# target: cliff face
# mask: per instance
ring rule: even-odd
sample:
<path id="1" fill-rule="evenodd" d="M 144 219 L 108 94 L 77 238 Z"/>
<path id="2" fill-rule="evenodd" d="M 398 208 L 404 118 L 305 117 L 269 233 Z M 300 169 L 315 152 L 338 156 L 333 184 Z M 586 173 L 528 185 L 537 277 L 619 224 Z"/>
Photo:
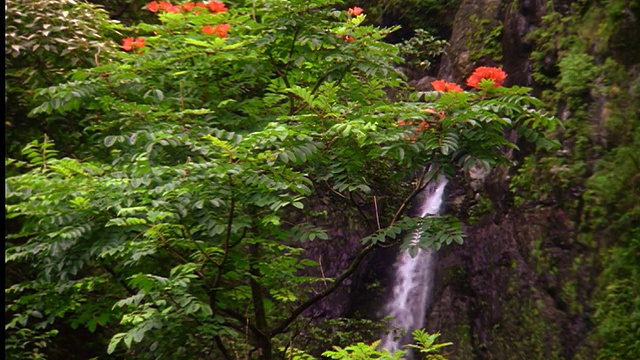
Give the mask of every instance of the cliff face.
<path id="1" fill-rule="evenodd" d="M 572 223 L 561 209 L 543 208 L 534 209 L 508 208 L 502 215 L 485 217 L 467 229 L 468 238 L 463 246 L 448 248 L 441 252 L 437 267 L 435 299 L 429 311 L 427 322 L 429 331 L 443 333 L 443 339 L 455 343 L 451 359 L 534 359 L 573 358 L 590 329 L 588 300 L 595 286 L 592 280 L 598 269 L 593 266 L 596 252 L 572 241 Z"/>
<path id="2" fill-rule="evenodd" d="M 617 126 L 623 126 L 633 133 L 639 103 L 637 46 L 622 47 L 622 41 L 637 45 L 640 38 L 638 6 L 621 1 L 604 5 L 536 0 L 507 1 L 495 0 L 464 0 L 457 11 L 447 54 L 442 60 L 438 78 L 462 83 L 476 66 L 501 66 L 509 75 L 505 84 L 532 87 L 535 94 L 541 97 L 566 125 L 556 135 L 564 147 L 555 154 L 535 153 L 531 145 L 520 143 L 520 151 L 513 154 L 513 168 L 497 168 L 469 185 L 469 174 L 462 174 L 448 189 L 447 211 L 468 220 L 465 245 L 446 248 L 440 252 L 436 275 L 436 292 L 427 316 L 428 331 L 442 333 L 442 340 L 454 342 L 450 359 L 595 359 L 603 342 L 602 335 L 608 307 L 601 300 L 608 284 L 600 276 L 607 269 L 606 254 L 627 231 L 633 234 L 637 225 L 613 233 L 606 228 L 615 222 L 606 214 L 593 212 L 603 200 L 590 197 L 604 159 L 623 146 L 633 146 L 633 138 L 611 140 Z M 613 355 L 622 358 L 636 350 L 627 340 Z M 516 187 L 526 184 L 530 189 L 519 195 L 510 188 L 515 176 L 519 176 Z M 631 206 L 618 210 L 637 220 L 638 212 Z M 630 316 L 638 313 L 638 301 L 627 303 Z M 638 190 L 632 186 L 628 195 L 637 200 Z M 610 67 L 625 75 L 617 79 Z M 538 175 L 522 176 L 523 171 Z"/>

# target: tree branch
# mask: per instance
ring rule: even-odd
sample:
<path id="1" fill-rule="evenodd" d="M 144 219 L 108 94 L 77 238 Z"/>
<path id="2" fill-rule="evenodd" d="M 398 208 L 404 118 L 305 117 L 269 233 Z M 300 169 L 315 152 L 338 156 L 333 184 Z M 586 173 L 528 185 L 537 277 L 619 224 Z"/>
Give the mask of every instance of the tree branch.
<path id="1" fill-rule="evenodd" d="M 125 281 L 121 279 L 121 278 L 112 268 L 107 265 L 102 261 L 99 260 L 100 267 L 101 267 L 105 270 L 112 276 L 116 279 L 119 284 L 126 290 L 128 294 L 132 296 L 138 293 L 133 289 L 127 285 Z"/>
<path id="2" fill-rule="evenodd" d="M 333 282 L 331 286 L 327 288 L 323 291 L 304 302 L 298 307 L 284 320 L 276 327 L 269 332 L 269 336 L 273 337 L 284 332 L 298 316 L 302 314 L 307 309 L 332 293 L 351 275 L 355 272 L 359 265 L 365 257 L 375 249 L 374 244 L 369 244 L 359 253 L 347 269 Z"/>

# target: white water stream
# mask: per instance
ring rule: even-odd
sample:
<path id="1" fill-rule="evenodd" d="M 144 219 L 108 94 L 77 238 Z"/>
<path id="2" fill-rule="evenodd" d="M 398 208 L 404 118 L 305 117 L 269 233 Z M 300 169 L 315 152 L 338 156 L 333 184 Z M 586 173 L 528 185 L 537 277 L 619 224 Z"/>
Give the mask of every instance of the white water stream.
<path id="1" fill-rule="evenodd" d="M 424 324 L 425 313 L 429 305 L 433 284 L 433 271 L 435 263 L 435 252 L 431 250 L 419 250 L 415 257 L 411 257 L 406 250 L 401 253 L 395 264 L 395 278 L 392 296 L 385 307 L 385 315 L 393 317 L 392 326 L 405 331 L 405 335 L 401 337 L 399 333 L 393 332 L 384 335 L 381 342 L 382 347 L 393 352 L 400 349 L 404 345 L 412 341 L 411 333 L 416 329 L 422 328 Z M 416 198 L 417 209 L 414 216 L 423 217 L 428 214 L 435 215 L 439 213 L 443 200 L 444 189 L 447 183 L 445 178 L 441 177 L 437 183 L 431 184 Z M 415 234 L 413 241 L 417 241 L 418 234 Z"/>

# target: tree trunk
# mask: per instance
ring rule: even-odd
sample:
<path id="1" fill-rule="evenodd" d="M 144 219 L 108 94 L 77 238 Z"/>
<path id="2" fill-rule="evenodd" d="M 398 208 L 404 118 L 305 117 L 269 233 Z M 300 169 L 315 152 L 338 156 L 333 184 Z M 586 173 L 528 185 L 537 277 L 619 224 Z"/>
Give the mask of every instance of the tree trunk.
<path id="1" fill-rule="evenodd" d="M 260 278 L 260 271 L 254 266 L 259 259 L 260 251 L 259 245 L 250 245 L 250 267 L 250 273 L 252 276 L 250 280 L 250 284 L 252 296 L 252 300 L 254 309 L 254 316 L 256 327 L 258 331 L 255 334 L 261 360 L 273 360 L 273 352 L 271 340 L 269 333 L 264 304 L 264 297 L 262 287 L 256 279 Z"/>

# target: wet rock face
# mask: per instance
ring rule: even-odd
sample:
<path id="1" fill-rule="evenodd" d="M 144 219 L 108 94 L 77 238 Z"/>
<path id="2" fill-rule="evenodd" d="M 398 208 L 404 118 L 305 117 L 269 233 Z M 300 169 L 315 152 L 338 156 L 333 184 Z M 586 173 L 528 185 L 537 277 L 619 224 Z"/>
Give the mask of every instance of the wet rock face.
<path id="1" fill-rule="evenodd" d="M 533 49 L 533 41 L 529 36 L 535 28 L 540 23 L 541 18 L 545 11 L 546 1 L 536 0 L 527 0 L 523 1 L 510 2 L 504 6 L 504 10 L 501 15 L 504 26 L 502 42 L 503 60 L 503 68 L 509 75 L 506 81 L 506 85 L 534 86 L 530 75 L 531 67 L 530 55 Z"/>
<path id="2" fill-rule="evenodd" d="M 466 78 L 472 71 L 477 66 L 472 59 L 474 53 L 480 50 L 485 45 L 480 41 L 476 37 L 487 29 L 495 28 L 501 26 L 499 14 L 500 15 L 501 0 L 463 0 L 455 16 L 451 38 L 449 40 L 450 45 L 447 50 L 447 54 L 443 57 L 439 73 L 439 78 L 450 80 L 458 80 Z"/>
<path id="3" fill-rule="evenodd" d="M 447 54 L 443 58 L 439 74 L 440 78 L 458 81 L 464 80 L 478 66 L 493 66 L 502 67 L 509 75 L 505 82 L 506 86 L 514 85 L 531 86 L 532 82 L 530 75 L 531 65 L 529 58 L 534 45 L 529 35 L 540 22 L 546 10 L 547 2 L 543 0 L 526 0 L 518 1 L 496 0 L 466 0 L 461 3 L 455 17 L 452 35 L 449 40 L 450 46 L 447 50 Z M 499 47 L 490 51 L 487 46 L 495 41 L 501 41 Z"/>
<path id="4" fill-rule="evenodd" d="M 329 240 L 316 239 L 299 245 L 305 249 L 304 257 L 318 263 L 317 267 L 306 269 L 301 275 L 315 276 L 323 278 L 334 279 L 343 273 L 349 266 L 362 248 L 360 240 L 372 231 L 355 210 L 340 204 L 342 200 L 322 189 L 317 189 L 317 196 L 308 206 L 317 213 L 325 213 L 322 216 L 304 219 L 292 214 L 291 223 L 308 222 L 326 230 Z M 354 280 L 358 281 L 357 277 L 351 276 L 344 281 L 337 290 L 304 312 L 306 316 L 319 319 L 332 319 L 344 316 L 349 311 L 352 288 L 361 288 L 365 286 L 358 283 L 354 285 Z M 312 287 L 316 293 L 323 291 L 326 287 L 330 286 L 330 282 L 317 282 Z"/>
<path id="5" fill-rule="evenodd" d="M 571 226 L 563 212 L 556 209 L 526 209 L 510 209 L 497 222 L 489 217 L 466 229 L 468 236 L 463 246 L 450 247 L 441 252 L 436 271 L 436 293 L 427 317 L 428 331 L 441 331 L 444 340 L 454 342 L 454 349 L 450 359 L 533 359 L 572 358 L 590 327 L 585 315 L 587 311 L 586 296 L 592 289 L 589 284 L 581 283 L 579 290 L 574 283 L 579 277 L 574 268 L 577 258 L 584 256 L 579 245 L 571 243 Z M 567 293 L 570 286 L 576 291 Z M 583 271 L 590 271 L 586 265 Z"/>

